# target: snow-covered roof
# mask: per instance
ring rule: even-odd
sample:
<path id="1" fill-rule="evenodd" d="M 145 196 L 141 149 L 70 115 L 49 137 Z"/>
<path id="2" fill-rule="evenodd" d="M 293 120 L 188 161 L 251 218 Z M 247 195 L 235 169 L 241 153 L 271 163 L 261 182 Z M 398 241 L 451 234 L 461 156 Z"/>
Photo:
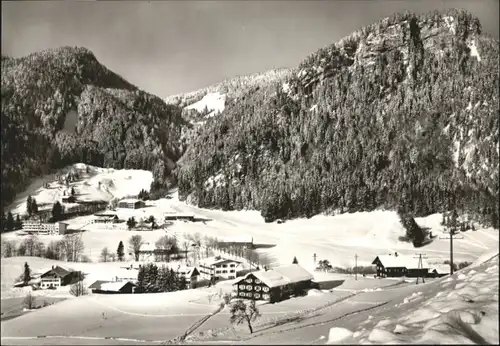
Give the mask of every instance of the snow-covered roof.
<path id="1" fill-rule="evenodd" d="M 410 255 L 379 255 L 377 257 L 385 268 L 397 268 L 418 269 L 419 267 L 419 260 L 418 256 Z M 426 260 L 422 258 L 422 268 L 430 268 Z M 375 264 L 376 259 L 371 263 Z"/>
<path id="2" fill-rule="evenodd" d="M 433 272 L 435 269 L 438 274 L 445 274 L 450 272 L 450 266 L 448 265 L 432 265 L 429 270 L 431 272 Z"/>
<path id="3" fill-rule="evenodd" d="M 156 248 L 155 244 L 151 243 L 143 243 L 141 246 L 139 251 L 154 251 Z"/>
<path id="4" fill-rule="evenodd" d="M 259 271 L 250 273 L 245 276 L 242 280 L 246 280 L 247 276 L 251 274 L 271 288 L 274 287 L 282 286 L 290 283 L 290 281 L 285 277 L 281 274 L 273 270 L 270 270 L 266 271 Z"/>
<path id="5" fill-rule="evenodd" d="M 224 258 L 216 256 L 217 257 L 211 257 L 204 259 L 202 263 L 207 266 L 210 266 L 227 262 L 241 263 L 241 262 L 236 260 Z"/>
<path id="6" fill-rule="evenodd" d="M 230 237 L 221 237 L 217 239 L 221 242 L 246 243 L 253 243 L 253 237 L 251 236 L 232 236 Z"/>
<path id="7" fill-rule="evenodd" d="M 141 200 L 137 199 L 130 198 L 128 199 L 123 199 L 118 202 L 120 203 L 124 203 L 122 202 L 129 203 L 133 203 L 142 202 Z"/>
<path id="8" fill-rule="evenodd" d="M 186 276 L 187 277 L 191 277 L 196 269 L 196 267 L 190 267 L 182 266 L 177 269 L 177 272 Z M 197 270 L 195 274 L 199 275 L 199 273 Z"/>
<path id="9" fill-rule="evenodd" d="M 292 283 L 309 280 L 313 280 L 313 275 L 306 271 L 304 268 L 297 264 L 293 264 L 291 265 L 283 266 L 275 268 L 271 270 L 263 271 L 258 271 L 249 273 L 244 277 L 240 280 L 235 283 L 237 284 L 242 281 L 246 280 L 249 275 L 253 275 L 260 280 L 269 287 L 277 287 Z"/>
<path id="10" fill-rule="evenodd" d="M 100 289 L 106 291 L 118 291 L 126 285 L 130 281 L 121 281 L 123 282 L 118 282 L 102 283 Z"/>
<path id="11" fill-rule="evenodd" d="M 309 273 L 309 272 L 299 265 L 297 264 L 289 264 L 291 265 L 282 266 L 274 268 L 272 269 L 275 271 L 281 274 L 287 278 L 292 282 L 297 282 L 301 281 L 312 280 L 313 279 L 313 275 Z"/>

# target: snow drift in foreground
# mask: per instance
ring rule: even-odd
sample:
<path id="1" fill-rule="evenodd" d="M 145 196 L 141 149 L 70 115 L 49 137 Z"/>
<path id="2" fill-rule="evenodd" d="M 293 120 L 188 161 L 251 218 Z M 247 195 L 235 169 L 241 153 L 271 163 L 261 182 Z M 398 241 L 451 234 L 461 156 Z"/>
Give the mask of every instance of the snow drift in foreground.
<path id="1" fill-rule="evenodd" d="M 393 313 L 389 310 L 385 315 L 399 316 L 393 319 L 381 319 L 373 328 L 366 330 L 361 325 L 355 333 L 347 329 L 339 328 L 330 329 L 328 344 L 356 343 L 363 344 L 493 344 L 499 344 L 498 284 L 499 268 L 498 264 L 499 259 L 497 254 L 487 253 L 472 265 L 450 277 L 443 278 L 431 293 L 428 287 L 422 286 L 422 292 L 414 293 L 395 306 Z"/>

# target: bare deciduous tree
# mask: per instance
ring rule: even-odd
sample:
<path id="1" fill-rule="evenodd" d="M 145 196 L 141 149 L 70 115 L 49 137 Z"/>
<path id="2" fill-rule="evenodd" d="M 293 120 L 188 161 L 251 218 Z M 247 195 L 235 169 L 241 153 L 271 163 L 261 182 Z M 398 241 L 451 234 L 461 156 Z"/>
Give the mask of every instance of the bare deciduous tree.
<path id="1" fill-rule="evenodd" d="M 51 259 L 57 260 L 61 260 L 62 259 L 64 255 L 63 250 L 64 246 L 62 241 L 51 241 L 47 247 L 45 253 L 45 257 Z"/>
<path id="2" fill-rule="evenodd" d="M 182 242 L 182 246 L 184 250 L 185 258 L 186 265 L 187 265 L 188 259 L 188 252 L 190 244 L 191 243 L 187 240 L 185 240 Z"/>
<path id="3" fill-rule="evenodd" d="M 101 255 L 101 261 L 104 262 L 108 262 L 108 258 L 110 257 L 110 253 L 108 247 L 104 247 L 101 251 L 100 257 Z"/>
<path id="4" fill-rule="evenodd" d="M 64 236 L 62 243 L 66 257 L 67 262 L 77 262 L 82 254 L 84 250 L 84 244 L 82 240 L 79 235 L 75 234 L 69 234 Z"/>
<path id="5" fill-rule="evenodd" d="M 134 235 L 130 237 L 129 242 L 130 249 L 134 254 L 136 262 L 137 261 L 139 261 L 140 249 L 143 244 L 143 240 L 141 236 L 139 235 Z"/>
<path id="6" fill-rule="evenodd" d="M 188 238 L 194 250 L 193 253 L 193 262 L 196 263 L 197 257 L 199 260 L 200 256 L 199 253 L 202 243 L 201 238 L 202 240 L 201 234 L 197 232 L 193 235 L 188 235 Z"/>
<path id="7" fill-rule="evenodd" d="M 1 241 L 2 247 L 2 256 L 6 258 L 16 256 L 17 252 L 17 242 L 14 240 L 6 240 L 2 239 Z"/>
<path id="8" fill-rule="evenodd" d="M 160 260 L 163 261 L 170 261 L 170 256 L 175 253 L 178 253 L 178 247 L 176 238 L 168 236 L 169 235 L 164 235 L 155 242 L 156 249 L 160 250 L 159 251 Z"/>
<path id="9" fill-rule="evenodd" d="M 45 245 L 35 236 L 31 236 L 29 237 L 24 239 L 21 243 L 19 247 L 19 255 L 24 256 L 41 256 L 44 254 L 45 250 Z"/>
<path id="10" fill-rule="evenodd" d="M 82 296 L 88 294 L 88 290 L 84 281 L 85 280 L 82 280 L 70 286 L 70 294 L 71 294 L 76 297 Z"/>
<path id="11" fill-rule="evenodd" d="M 253 329 L 252 324 L 257 318 L 261 316 L 260 312 L 257 307 L 255 300 L 251 300 L 247 305 L 243 300 L 239 299 L 232 304 L 230 308 L 230 323 L 238 325 L 246 322 L 251 334 L 253 333 Z"/>
<path id="12" fill-rule="evenodd" d="M 34 308 L 36 300 L 36 298 L 29 292 L 25 297 L 23 301 L 23 304 L 25 308 L 30 310 Z"/>
<path id="13" fill-rule="evenodd" d="M 114 198 L 109 202 L 108 207 L 109 209 L 114 210 L 118 207 L 118 202 L 120 201 L 116 198 Z"/>

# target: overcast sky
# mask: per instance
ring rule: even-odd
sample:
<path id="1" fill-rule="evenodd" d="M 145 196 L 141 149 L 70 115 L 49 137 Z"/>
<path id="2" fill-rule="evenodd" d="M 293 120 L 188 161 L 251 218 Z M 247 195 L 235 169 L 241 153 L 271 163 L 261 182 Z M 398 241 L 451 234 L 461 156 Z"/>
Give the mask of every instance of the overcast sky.
<path id="1" fill-rule="evenodd" d="M 177 93 L 195 90 L 232 76 L 265 71 L 274 67 L 294 67 L 310 53 L 335 41 L 355 30 L 398 11 L 408 10 L 418 12 L 426 12 L 433 9 L 464 8 L 480 18 L 484 31 L 498 37 L 499 25 L 498 18 L 499 0 L 456 0 L 328 1 L 110 1 L 2 1 L 2 55 L 21 56 L 39 50 L 66 45 L 86 47 L 93 51 L 99 61 L 141 88 L 162 97 Z"/>

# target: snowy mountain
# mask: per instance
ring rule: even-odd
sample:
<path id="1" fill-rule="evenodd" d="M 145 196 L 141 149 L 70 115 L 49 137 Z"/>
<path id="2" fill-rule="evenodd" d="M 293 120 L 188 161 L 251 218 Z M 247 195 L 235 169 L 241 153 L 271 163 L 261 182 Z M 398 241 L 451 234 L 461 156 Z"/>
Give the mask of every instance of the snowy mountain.
<path id="1" fill-rule="evenodd" d="M 276 82 L 282 81 L 290 75 L 291 70 L 287 69 L 274 69 L 266 72 L 240 76 L 228 79 L 221 82 L 196 91 L 171 96 L 165 99 L 167 104 L 173 104 L 183 108 L 183 116 L 194 123 L 200 122 L 204 123 L 203 119 L 207 117 L 211 117 L 223 111 L 227 101 L 237 99 L 245 94 L 250 90 L 258 88 L 265 88 L 269 86 L 273 86 Z"/>
<path id="2" fill-rule="evenodd" d="M 178 107 L 166 104 L 159 98 L 140 90 L 102 65 L 89 49 L 74 47 L 62 47 L 38 52 L 19 58 L 2 57 L 1 67 L 2 113 L 2 208 L 11 201 L 18 191 L 29 184 L 31 178 L 76 162 L 92 164 L 103 167 L 122 168 L 140 168 L 154 171 L 158 187 L 168 179 L 177 159 L 181 156 L 181 131 L 185 124 L 181 117 L 181 111 Z"/>
<path id="3" fill-rule="evenodd" d="M 227 210 L 258 209 L 267 221 L 304 216 L 308 217 L 322 212 L 369 211 L 377 208 L 400 209 L 418 216 L 455 209 L 462 213 L 469 212 L 481 220 L 498 228 L 498 85 L 498 40 L 482 34 L 479 20 L 461 9 L 420 15 L 399 13 L 356 31 L 343 39 L 310 55 L 282 79 L 263 89 L 253 88 L 237 99 L 226 98 L 224 111 L 196 131 L 189 141 L 189 147 L 179 162 L 177 173 L 180 197 L 200 206 Z"/>

